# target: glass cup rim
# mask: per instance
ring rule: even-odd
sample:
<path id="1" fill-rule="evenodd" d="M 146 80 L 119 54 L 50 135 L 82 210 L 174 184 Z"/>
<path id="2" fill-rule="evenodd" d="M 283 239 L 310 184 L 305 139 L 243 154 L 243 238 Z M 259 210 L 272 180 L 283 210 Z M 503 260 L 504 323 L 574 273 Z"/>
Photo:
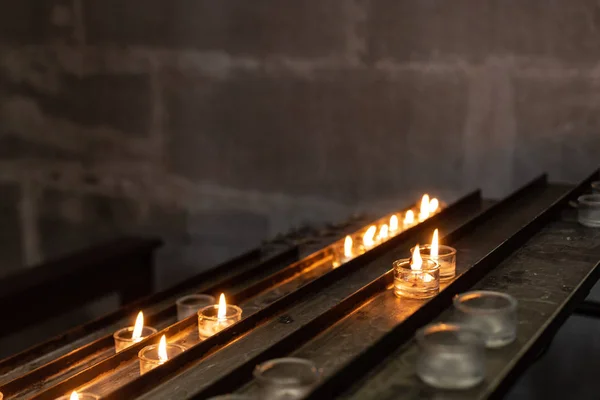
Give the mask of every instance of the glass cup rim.
<path id="1" fill-rule="evenodd" d="M 283 358 L 277 358 L 266 361 L 257 365 L 254 369 L 253 374 L 254 378 L 263 383 L 273 383 L 283 385 L 291 384 L 291 382 L 287 379 L 265 377 L 264 373 L 273 367 L 284 364 L 302 365 L 308 368 L 312 373 L 314 380 L 310 385 L 317 383 L 321 377 L 321 372 L 317 367 L 314 362 L 306 359 L 293 357 L 285 357 Z"/>
<path id="2" fill-rule="evenodd" d="M 588 194 L 582 195 L 577 198 L 577 202 L 580 204 L 591 205 L 596 206 L 600 206 L 600 194 L 594 193 L 592 194 Z"/>
<path id="3" fill-rule="evenodd" d="M 128 327 L 122 328 L 118 330 L 113 334 L 113 338 L 116 340 L 124 342 L 134 342 L 133 338 L 132 338 L 130 334 L 130 337 L 124 337 L 120 335 L 125 332 L 129 332 L 133 333 L 134 328 L 135 327 L 132 326 Z M 158 332 L 157 329 L 149 326 L 144 325 L 142 328 L 142 335 L 145 329 L 146 330 L 150 332 L 150 334 L 144 336 L 143 334 L 139 340 L 152 335 Z"/>
<path id="4" fill-rule="evenodd" d="M 198 300 L 203 299 L 205 299 L 209 301 L 214 305 L 216 303 L 216 299 L 214 296 L 207 294 L 201 294 L 197 293 L 199 294 L 191 294 L 184 296 L 181 297 L 176 300 L 176 305 L 179 306 L 187 307 L 191 307 L 194 305 L 185 303 L 187 300 L 194 299 Z"/>
<path id="5" fill-rule="evenodd" d="M 474 314 L 492 314 L 503 313 L 515 310 L 517 306 L 517 300 L 512 296 L 508 294 L 496 291 L 482 290 L 475 290 L 462 293 L 454 296 L 453 301 L 454 307 L 463 312 Z M 508 303 L 505 307 L 497 308 L 483 308 L 468 306 L 463 302 L 473 296 L 493 298 L 491 297 L 501 298 L 507 301 Z"/>
<path id="6" fill-rule="evenodd" d="M 429 324 L 421 328 L 417 331 L 415 337 L 420 346 L 432 348 L 431 347 L 449 350 L 471 345 L 476 346 L 485 347 L 485 339 L 482 332 L 465 324 L 457 323 L 439 322 L 437 323 Z M 468 333 L 471 335 L 472 340 L 462 343 L 450 344 L 432 343 L 427 341 L 432 339 L 428 336 L 435 333 L 442 332 L 440 331 L 452 332 L 456 332 L 460 331 Z"/>
<path id="7" fill-rule="evenodd" d="M 86 396 L 86 398 L 91 398 L 95 400 L 99 400 L 100 398 L 100 396 L 91 393 L 85 392 L 78 392 L 77 394 L 79 395 L 80 399 L 84 396 Z M 71 395 L 72 394 L 68 394 L 59 397 L 55 400 L 69 400 Z M 0 396 L 0 400 L 2 400 L 2 396 Z M 85 398 L 81 400 L 86 400 Z"/>
<path id="8" fill-rule="evenodd" d="M 451 256 L 456 254 L 457 253 L 456 249 L 450 246 L 441 244 L 438 244 L 439 256 L 440 257 Z M 425 244 L 423 245 L 419 245 L 419 248 L 422 249 L 430 250 L 431 248 L 431 244 Z M 416 246 L 414 246 L 414 247 L 410 249 L 411 254 L 412 254 Z M 426 255 L 421 254 L 422 257 L 428 257 L 430 256 Z M 446 250 L 443 253 L 442 250 Z"/>
<path id="9" fill-rule="evenodd" d="M 419 270 L 414 271 L 433 272 L 440 269 L 440 263 L 427 256 L 422 256 L 423 262 L 433 263 L 433 266 L 427 267 L 426 268 L 424 264 Z M 403 259 L 398 259 L 393 262 L 393 266 L 394 270 L 405 269 L 410 269 L 410 258 Z"/>
<path id="10" fill-rule="evenodd" d="M 247 395 L 241 394 L 222 394 L 220 395 L 214 396 L 207 399 L 208 400 L 250 400 L 254 398 L 252 397 Z"/>
<path id="11" fill-rule="evenodd" d="M 236 319 L 242 316 L 242 309 L 238 306 L 231 304 L 226 304 L 226 313 L 225 319 L 229 320 L 230 319 Z M 218 321 L 218 315 L 212 316 L 204 315 L 203 312 L 210 309 L 212 310 L 216 309 L 218 311 L 218 304 L 214 304 L 202 308 L 202 309 L 198 310 L 197 314 L 198 318 L 202 318 L 204 320 Z M 227 313 L 231 308 L 235 311 L 231 314 Z"/>
<path id="12" fill-rule="evenodd" d="M 155 363 L 159 362 L 159 360 L 151 359 L 147 357 L 146 357 L 145 353 L 154 350 L 158 348 L 159 344 L 153 344 L 155 345 L 150 345 L 143 348 L 138 352 L 138 358 L 146 362 Z M 178 354 L 183 353 L 186 349 L 187 348 L 182 345 L 174 343 L 168 343 L 166 344 L 167 350 L 169 347 L 178 349 L 182 352 Z"/>

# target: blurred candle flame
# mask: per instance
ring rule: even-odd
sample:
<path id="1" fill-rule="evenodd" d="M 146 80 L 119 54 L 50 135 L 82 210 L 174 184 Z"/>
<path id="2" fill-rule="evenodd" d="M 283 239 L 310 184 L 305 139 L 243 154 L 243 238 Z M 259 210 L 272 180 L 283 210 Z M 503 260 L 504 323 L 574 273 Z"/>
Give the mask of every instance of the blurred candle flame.
<path id="1" fill-rule="evenodd" d="M 367 230 L 363 236 L 363 243 L 364 247 L 372 247 L 374 244 L 374 240 L 375 234 L 377 229 L 375 225 L 371 225 Z"/>
<path id="2" fill-rule="evenodd" d="M 398 230 L 398 226 L 399 220 L 398 222 L 398 218 L 395 214 L 391 216 L 389 222 L 389 230 L 392 232 L 396 232 L 394 231 Z"/>
<path id="3" fill-rule="evenodd" d="M 430 199 L 428 194 L 424 194 L 421 201 L 419 215 L 419 220 L 422 221 L 428 218 L 429 216 L 429 207 Z"/>
<path id="4" fill-rule="evenodd" d="M 436 260 L 438 259 L 439 251 L 439 242 L 438 235 L 439 237 L 438 229 L 435 229 L 432 238 L 431 246 L 430 255 L 432 259 Z"/>
<path id="5" fill-rule="evenodd" d="M 414 213 L 412 210 L 408 210 L 406 213 L 405 217 L 404 222 L 405 225 L 409 225 L 414 224 L 415 218 Z"/>
<path id="6" fill-rule="evenodd" d="M 383 224 L 380 228 L 379 233 L 377 239 L 381 241 L 382 240 L 384 240 L 388 238 L 388 235 L 389 229 L 387 224 Z"/>
<path id="7" fill-rule="evenodd" d="M 79 400 L 79 396 L 77 392 L 75 391 L 73 391 L 70 396 L 70 400 Z"/>
<path id="8" fill-rule="evenodd" d="M 430 200 L 428 210 L 430 214 L 432 214 L 436 212 L 438 210 L 439 206 L 439 202 L 437 198 L 434 198 Z"/>
<path id="9" fill-rule="evenodd" d="M 345 237 L 344 244 L 344 257 L 349 258 L 351 258 L 353 255 L 353 241 L 352 239 L 349 235 Z"/>

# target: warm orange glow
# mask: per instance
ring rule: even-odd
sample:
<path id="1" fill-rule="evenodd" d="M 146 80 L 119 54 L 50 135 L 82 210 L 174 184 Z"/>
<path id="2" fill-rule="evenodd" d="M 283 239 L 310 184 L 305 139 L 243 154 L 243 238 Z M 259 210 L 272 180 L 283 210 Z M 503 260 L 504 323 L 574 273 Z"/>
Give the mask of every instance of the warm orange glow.
<path id="1" fill-rule="evenodd" d="M 133 341 L 137 341 L 141 340 L 144 323 L 144 318 L 143 313 L 144 312 L 140 311 L 137 316 L 136 320 L 132 334 L 132 339 Z"/>
<path id="2" fill-rule="evenodd" d="M 220 295 L 218 307 L 217 318 L 220 320 L 224 320 L 226 317 L 226 302 L 224 294 L 223 293 Z"/>
<path id="3" fill-rule="evenodd" d="M 406 225 L 410 225 L 414 224 L 415 218 L 414 213 L 412 210 L 408 210 L 406 213 L 404 221 L 405 226 Z"/>
<path id="4" fill-rule="evenodd" d="M 411 269 L 414 270 L 421 270 L 422 266 L 422 259 L 420 253 L 419 245 L 416 245 L 413 252 L 412 256 L 411 265 Z"/>
<path id="5" fill-rule="evenodd" d="M 428 207 L 430 215 L 431 214 L 435 213 L 438 210 L 439 206 L 439 202 L 437 198 L 432 198 L 429 203 L 429 207 Z"/>
<path id="6" fill-rule="evenodd" d="M 158 357 L 161 362 L 165 362 L 168 361 L 167 346 L 166 337 L 167 336 L 163 335 L 160 340 L 158 347 Z"/>
<path id="7" fill-rule="evenodd" d="M 419 215 L 419 220 L 422 221 L 428 218 L 429 216 L 429 201 L 430 199 L 428 194 L 424 194 L 421 201 Z"/>
<path id="8" fill-rule="evenodd" d="M 381 241 L 387 239 L 389 234 L 389 229 L 387 224 L 383 224 L 380 228 L 377 238 L 377 239 Z"/>
<path id="9" fill-rule="evenodd" d="M 344 241 L 344 257 L 349 258 L 353 256 L 353 241 L 351 237 L 347 235 Z"/>
<path id="10" fill-rule="evenodd" d="M 374 241 L 375 234 L 377 229 L 375 225 L 371 225 L 367 230 L 363 236 L 363 243 L 364 247 L 371 247 L 375 244 Z"/>
<path id="11" fill-rule="evenodd" d="M 398 218 L 395 214 L 391 216 L 389 222 L 389 228 L 390 232 L 395 232 L 397 229 L 398 231 L 398 226 L 399 220 L 398 222 Z"/>
<path id="12" fill-rule="evenodd" d="M 70 400 L 79 400 L 79 396 L 76 391 L 74 391 L 71 393 Z"/>
<path id="13" fill-rule="evenodd" d="M 438 235 L 439 237 L 438 229 L 435 229 L 432 238 L 431 246 L 430 255 L 432 259 L 436 260 L 438 259 L 439 251 L 439 242 Z"/>

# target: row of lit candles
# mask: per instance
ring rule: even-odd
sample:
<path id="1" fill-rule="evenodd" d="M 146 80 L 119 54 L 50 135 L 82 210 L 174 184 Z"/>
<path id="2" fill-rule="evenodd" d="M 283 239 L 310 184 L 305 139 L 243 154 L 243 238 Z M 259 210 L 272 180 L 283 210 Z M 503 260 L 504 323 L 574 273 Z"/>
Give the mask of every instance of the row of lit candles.
<path id="1" fill-rule="evenodd" d="M 202 341 L 241 320 L 242 310 L 239 306 L 226 304 L 225 296 L 221 293 L 219 303 L 205 306 L 197 311 L 199 336 Z M 140 366 L 140 374 L 146 373 L 186 350 L 184 346 L 173 343 L 167 343 L 166 335 L 162 335 L 158 345 L 145 346 L 138 354 Z M 134 326 L 121 329 L 114 334 L 115 350 L 119 352 L 158 332 L 155 328 L 144 325 L 143 311 L 139 311 Z M 369 226 L 363 236 L 362 252 L 367 250 L 393 236 L 400 231 L 398 215 L 394 214 L 389 218 L 389 224 L 381 224 L 378 234 L 376 225 Z M 439 210 L 439 201 L 435 198 L 431 199 L 426 193 L 421 200 L 418 215 L 418 220 L 420 223 Z M 344 243 L 344 263 L 354 256 L 353 242 L 351 236 L 346 236 Z M 415 224 L 414 210 L 407 210 L 403 220 L 403 228 L 408 229 Z M 97 398 L 94 394 L 86 393 L 78 394 L 74 392 L 70 395 L 69 400 L 84 400 Z M 213 297 L 206 295 L 191 295 L 179 300 L 183 300 L 195 297 L 204 301 Z M 180 320 L 189 315 L 184 313 L 178 316 Z M 178 307 L 182 304 L 178 299 Z M 416 262 L 412 267 L 417 268 Z"/>

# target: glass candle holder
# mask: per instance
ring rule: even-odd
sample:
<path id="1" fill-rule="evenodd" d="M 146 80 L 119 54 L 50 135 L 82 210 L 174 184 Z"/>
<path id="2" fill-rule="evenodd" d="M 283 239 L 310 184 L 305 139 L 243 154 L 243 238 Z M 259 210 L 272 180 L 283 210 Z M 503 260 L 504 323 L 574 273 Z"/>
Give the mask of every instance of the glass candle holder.
<path id="1" fill-rule="evenodd" d="M 138 354 L 140 369 L 140 376 L 151 370 L 161 365 L 187 350 L 184 346 L 178 344 L 168 343 L 167 342 L 166 347 L 167 360 L 161 360 L 159 357 L 158 350 L 159 344 L 147 346 L 140 350 Z"/>
<path id="2" fill-rule="evenodd" d="M 438 245 L 438 257 L 432 259 L 439 263 L 440 271 L 440 280 L 445 281 L 450 280 L 455 277 L 456 273 L 456 255 L 457 251 L 452 247 L 444 245 Z M 420 253 L 422 256 L 431 258 L 431 244 L 423 245 L 418 247 L 420 248 Z M 414 252 L 414 247 L 410 250 L 411 254 Z"/>
<path id="3" fill-rule="evenodd" d="M 119 352 L 129 347 L 135 343 L 137 343 L 141 341 L 147 337 L 153 335 L 158 331 L 155 328 L 147 326 L 143 326 L 142 331 L 141 337 L 135 340 L 132 338 L 133 334 L 134 327 L 128 327 L 121 329 L 114 333 L 113 337 L 115 345 L 115 351 Z"/>
<path id="4" fill-rule="evenodd" d="M 84 392 L 77 392 L 78 399 L 81 400 L 96 400 L 100 399 L 100 396 L 96 396 L 96 395 Z M 73 394 L 67 394 L 69 395 L 64 395 L 56 399 L 57 400 L 70 400 L 72 395 Z M 1 396 L 0 400 L 2 400 Z"/>
<path id="5" fill-rule="evenodd" d="M 297 358 L 280 358 L 267 361 L 261 364 L 257 365 L 254 371 L 254 376 L 260 387 L 260 398 L 266 400 L 293 400 L 303 398 L 320 381 L 321 373 L 314 363 L 308 360 Z"/>
<path id="6" fill-rule="evenodd" d="M 445 389 L 466 389 L 474 387 L 485 378 L 485 347 L 483 338 L 480 332 L 461 325 L 439 323 L 426 326 L 417 332 L 416 337 L 420 350 L 417 362 L 417 375 L 427 384 L 436 388 Z"/>
<path id="7" fill-rule="evenodd" d="M 179 298 L 176 302 L 178 322 L 192 315 L 196 315 L 199 310 L 209 305 L 212 305 L 216 303 L 216 299 L 212 296 L 205 294 L 193 294 Z"/>
<path id="8" fill-rule="evenodd" d="M 486 346 L 489 348 L 496 348 L 504 346 L 516 340 L 517 318 L 516 312 L 517 306 L 517 301 L 511 296 L 504 293 L 489 291 L 472 291 L 455 296 L 454 303 L 458 321 L 482 332 Z"/>
<path id="9" fill-rule="evenodd" d="M 592 227 L 600 227 L 600 194 L 590 194 L 581 196 L 577 199 L 578 219 L 579 223 L 585 226 Z"/>
<path id="10" fill-rule="evenodd" d="M 596 194 L 600 194 L 600 181 L 595 181 L 591 183 L 591 186 L 592 192 Z"/>
<path id="11" fill-rule="evenodd" d="M 199 336 L 202 341 L 241 320 L 242 313 L 242 309 L 238 306 L 227 304 L 226 307 L 226 313 L 224 318 L 218 318 L 218 305 L 212 305 L 205 307 L 198 312 L 198 324 Z"/>
<path id="12" fill-rule="evenodd" d="M 424 299 L 432 297 L 439 293 L 440 277 L 440 272 L 439 263 L 433 260 L 423 257 L 423 264 L 421 269 L 417 270 L 411 269 L 411 263 L 410 259 L 397 260 L 393 263 L 394 271 L 394 293 L 399 297 L 418 299 Z"/>

